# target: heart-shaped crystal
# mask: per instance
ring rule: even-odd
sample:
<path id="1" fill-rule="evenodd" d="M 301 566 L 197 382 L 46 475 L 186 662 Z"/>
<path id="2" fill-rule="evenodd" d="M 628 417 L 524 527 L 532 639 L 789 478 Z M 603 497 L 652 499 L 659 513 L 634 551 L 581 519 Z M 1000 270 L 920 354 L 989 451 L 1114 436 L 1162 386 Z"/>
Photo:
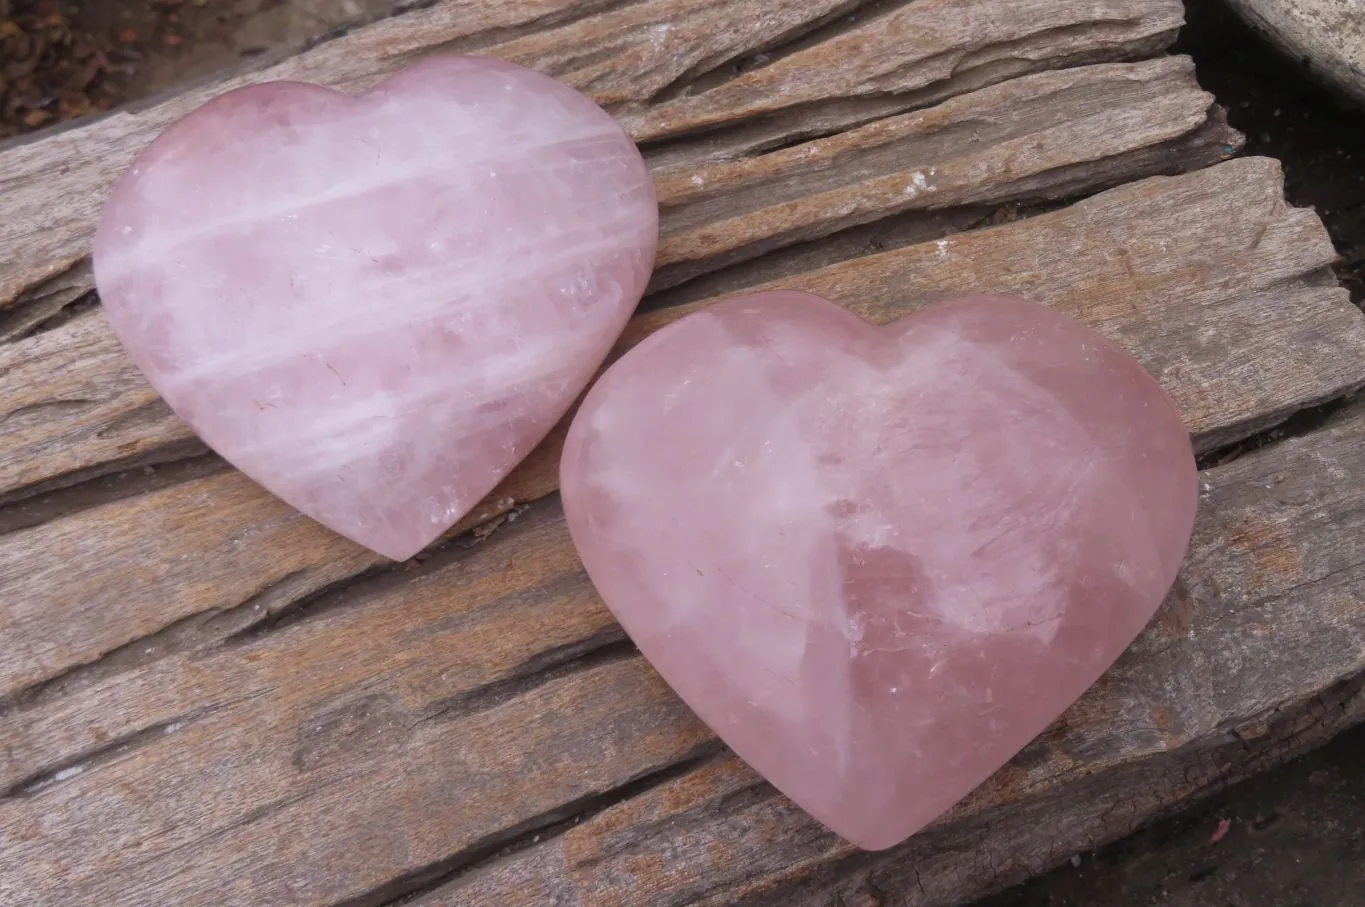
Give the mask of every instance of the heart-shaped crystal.
<path id="1" fill-rule="evenodd" d="M 94 243 L 94 275 L 110 321 L 132 358 L 171 407 L 211 447 L 274 494 L 333 529 L 396 560 L 411 556 L 452 526 L 530 452 L 574 401 L 605 357 L 645 289 L 657 244 L 658 214 L 651 180 L 633 141 L 588 97 L 543 75 L 488 57 L 437 57 L 415 64 L 357 97 L 302 83 L 266 83 L 220 95 L 173 126 L 139 155 L 107 201 Z"/>
<path id="2" fill-rule="evenodd" d="M 602 598 L 664 679 L 744 760 L 827 826 L 863 848 L 883 849 L 914 833 L 985 780 L 1086 690 L 1135 638 L 1172 585 L 1189 540 L 1199 493 L 1189 436 L 1171 402 L 1138 363 L 1092 330 L 1041 305 L 997 296 L 942 302 L 879 329 L 817 296 L 778 292 L 736 298 L 693 314 L 651 336 L 609 369 L 587 396 L 569 432 L 561 469 L 564 504 L 574 541 Z"/>

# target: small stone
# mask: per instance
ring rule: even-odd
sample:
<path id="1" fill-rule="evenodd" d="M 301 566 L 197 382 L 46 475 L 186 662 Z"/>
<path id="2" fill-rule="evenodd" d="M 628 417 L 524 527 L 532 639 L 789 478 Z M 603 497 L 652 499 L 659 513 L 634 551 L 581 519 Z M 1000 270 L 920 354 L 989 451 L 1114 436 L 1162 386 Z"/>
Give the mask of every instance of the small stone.
<path id="1" fill-rule="evenodd" d="M 1174 581 L 1191 533 L 1199 491 L 1189 436 L 1170 400 L 1136 361 L 1088 327 L 1036 303 L 982 295 L 938 304 L 878 329 L 825 300 L 802 293 L 774 292 L 735 298 L 694 314 L 654 334 L 613 365 L 588 394 L 569 431 L 561 467 L 563 500 L 573 539 L 602 598 L 664 679 L 744 760 L 828 827 L 864 849 L 891 847 L 929 823 L 994 773 L 1092 685 L 1146 625 Z"/>
<path id="2" fill-rule="evenodd" d="M 436 57 L 421 62 L 357 97 L 302 83 L 265 83 L 222 94 L 169 129 L 139 156 L 108 199 L 94 242 L 94 275 L 110 321 L 131 357 L 177 414 L 213 449 L 287 503 L 361 544 L 399 561 L 418 553 L 466 514 L 545 436 L 591 379 L 639 301 L 654 263 L 658 214 L 651 178 L 631 138 L 591 99 L 548 77 L 489 57 Z"/>

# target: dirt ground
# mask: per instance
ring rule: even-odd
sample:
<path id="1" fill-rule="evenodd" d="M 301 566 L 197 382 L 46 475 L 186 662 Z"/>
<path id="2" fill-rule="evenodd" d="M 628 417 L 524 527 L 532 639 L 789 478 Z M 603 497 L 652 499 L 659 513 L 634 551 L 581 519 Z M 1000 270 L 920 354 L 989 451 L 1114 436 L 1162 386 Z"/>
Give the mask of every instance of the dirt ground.
<path id="1" fill-rule="evenodd" d="M 146 97 L 207 76 L 284 45 L 297 44 L 395 8 L 399 0 L 86 0 L 0 0 L 0 139 L 103 110 L 129 100 Z"/>
<path id="2" fill-rule="evenodd" d="M 1365 727 L 1290 765 L 1238 786 L 1109 848 L 1078 855 L 1056 872 L 976 905 L 987 907 L 1365 907 Z M 0 0 L 0 139 L 19 135 L 196 80 L 284 44 L 299 43 L 392 8 L 391 0 Z M 1284 162 L 1290 201 L 1318 208 L 1343 256 L 1337 271 L 1359 305 L 1365 298 L 1365 111 L 1340 103 L 1255 38 L 1215 0 L 1188 0 L 1191 18 L 1179 48 L 1195 57 L 1201 82 L 1228 108 L 1232 123 L 1248 135 L 1247 153 L 1274 156 Z"/>

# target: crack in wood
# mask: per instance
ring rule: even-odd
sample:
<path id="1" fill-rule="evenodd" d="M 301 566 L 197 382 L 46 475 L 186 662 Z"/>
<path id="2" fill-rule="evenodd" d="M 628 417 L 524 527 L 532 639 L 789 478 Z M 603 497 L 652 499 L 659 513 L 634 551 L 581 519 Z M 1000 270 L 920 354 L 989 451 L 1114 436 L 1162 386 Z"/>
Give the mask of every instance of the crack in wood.
<path id="1" fill-rule="evenodd" d="M 318 619 L 381 594 L 397 585 L 422 579 L 470 556 L 491 537 L 487 521 L 450 536 L 409 563 L 386 562 L 346 576 L 306 592 L 315 580 L 311 569 L 294 570 L 273 581 L 235 605 L 196 612 L 176 620 L 150 634 L 141 636 L 100 655 L 97 659 L 74 666 L 0 698 L 0 718 L 7 712 L 36 709 L 60 697 L 71 695 L 114 676 L 143 667 L 169 657 L 221 647 L 231 648 L 249 645 L 270 634 L 309 620 Z M 528 503 L 513 510 L 520 517 L 530 511 L 528 518 L 513 521 L 526 531 L 562 518 L 556 508 L 532 508 Z M 517 669 L 523 676 L 574 657 L 572 645 L 561 652 L 549 650 Z M 613 639 L 605 638 L 575 644 L 585 654 Z M 15 519 L 13 507 L 0 509 L 0 530 L 6 526 L 6 518 Z M 504 513 L 497 531 L 503 535 L 512 532 Z"/>
<path id="2" fill-rule="evenodd" d="M 172 486 L 224 472 L 232 468 L 216 454 L 204 454 L 202 445 L 197 440 L 154 447 L 133 457 L 103 464 L 99 467 L 64 476 L 0 496 L 0 536 L 36 526 L 119 501 L 155 492 Z"/>
<path id="3" fill-rule="evenodd" d="M 114 740 L 105 745 L 72 756 L 55 765 L 45 767 L 18 780 L 0 792 L 0 802 L 37 796 L 44 791 L 96 769 L 150 742 L 181 731 L 185 726 L 214 711 L 206 709 L 179 716 L 168 721 L 161 722 Z M 5 706 L 0 703 L 0 714 Z"/>
<path id="4" fill-rule="evenodd" d="M 40 333 L 61 322 L 69 311 L 96 304 L 95 296 L 90 288 L 93 282 L 89 255 L 82 255 L 56 274 L 21 291 L 8 305 L 0 300 L 0 343 L 12 342 Z"/>
<path id="5" fill-rule="evenodd" d="M 248 645 L 271 633 L 285 629 L 295 624 L 344 608 L 367 593 L 378 593 L 410 578 L 405 574 L 413 569 L 405 564 L 384 563 L 344 577 L 289 601 L 282 608 L 264 613 L 219 637 L 215 642 L 226 649 Z M 422 574 L 428 570 L 417 568 Z"/>
<path id="6" fill-rule="evenodd" d="M 661 176 L 665 265 L 669 242 L 707 224 L 732 222 L 745 215 L 811 196 L 839 198 L 854 188 L 886 176 L 946 170 L 995 159 L 1006 142 L 1034 138 L 1035 167 L 1006 166 L 990 181 L 968 180 L 947 187 L 948 196 L 938 195 L 939 186 L 908 197 L 918 207 L 944 208 L 1007 199 L 1026 200 L 1030 191 L 1046 190 L 1055 197 L 1077 199 L 1096 194 L 1114 167 L 1125 181 L 1151 174 L 1151 166 L 1123 167 L 1123 160 L 1154 158 L 1179 172 L 1224 159 L 1243 144 L 1240 134 L 1228 127 L 1213 99 L 1188 83 L 1188 64 L 1172 59 L 1135 64 L 1099 65 L 1066 71 L 1030 74 L 944 102 L 933 110 L 893 113 L 855 127 L 845 123 L 830 126 L 817 138 L 783 137 L 777 149 L 765 149 L 762 161 L 725 162 L 694 167 L 696 191 L 679 191 L 679 179 Z M 1116 145 L 1092 125 L 1108 117 L 1114 108 L 1153 113 L 1164 125 L 1139 140 Z M 1092 152 L 1081 160 L 1070 147 L 1059 155 L 1060 129 L 1070 136 L 1082 135 Z M 897 214 L 895 205 L 874 209 L 882 217 Z M 719 181 L 720 190 L 708 194 L 702 186 Z M 809 224 L 824 223 L 826 219 L 810 217 Z"/>
<path id="7" fill-rule="evenodd" d="M 456 535 L 449 535 L 408 562 L 385 562 L 321 587 L 222 636 L 220 645 L 230 648 L 249 645 L 263 637 L 309 620 L 314 620 L 380 595 L 396 586 L 421 579 L 468 558 L 490 537 L 489 533 L 481 533 L 483 522 Z M 528 501 L 518 512 L 533 514 L 499 528 L 499 534 L 510 536 L 529 531 L 558 517 L 554 508 L 533 508 Z M 505 517 L 501 513 L 489 520 Z"/>
<path id="8" fill-rule="evenodd" d="M 633 644 L 627 639 L 625 632 L 621 627 L 614 625 L 584 639 L 547 649 L 528 658 L 515 667 L 511 674 L 524 676 L 558 668 L 575 660 L 590 655 L 601 657 L 604 651 L 625 643 L 628 646 L 620 651 L 636 652 Z"/>
<path id="9" fill-rule="evenodd" d="M 545 14 L 513 26 L 487 29 L 440 44 L 422 46 L 413 53 L 397 59 L 394 69 L 416 59 L 439 53 L 468 54 L 488 50 L 537 33 L 549 31 L 646 4 L 650 0 L 580 0 L 557 11 Z M 438 0 L 430 4 L 423 3 L 423 7 L 441 5 Z"/>
<path id="10" fill-rule="evenodd" d="M 1334 421 L 1345 410 L 1362 403 L 1357 391 L 1353 391 L 1323 403 L 1295 411 L 1273 426 L 1259 431 L 1244 438 L 1208 449 L 1199 455 L 1198 464 L 1201 470 L 1228 464 L 1251 452 L 1312 434 Z"/>
<path id="11" fill-rule="evenodd" d="M 1043 71 L 1062 71 L 1087 65 L 1141 61 L 1154 57 L 1174 43 L 1179 25 L 1137 38 L 1131 30 L 1143 20 L 1111 18 L 1041 28 L 1019 38 L 993 41 L 983 47 L 949 47 L 937 53 L 908 60 L 900 67 L 853 86 L 845 94 L 806 99 L 794 97 L 752 110 L 742 107 L 724 119 L 682 119 L 682 125 L 669 125 L 671 107 L 702 99 L 703 95 L 684 95 L 651 109 L 644 117 L 626 117 L 642 149 L 656 159 L 672 145 L 705 137 L 710 144 L 732 148 L 731 155 L 751 153 L 765 144 L 748 136 L 773 132 L 772 141 L 786 141 L 815 133 L 811 130 L 846 130 L 879 118 L 915 111 L 1007 81 Z M 1089 37 L 1110 31 L 1114 36 L 1066 54 L 1050 50 L 1052 43 L 1076 37 Z M 906 81 L 908 73 L 933 71 L 937 76 Z M 889 4 L 887 14 L 895 13 L 897 4 Z M 764 65 L 771 67 L 781 60 L 773 59 Z M 727 83 L 707 87 L 713 92 Z"/>
<path id="12" fill-rule="evenodd" d="M 649 98 L 649 103 L 657 105 L 679 98 L 702 94 L 745 73 L 771 64 L 852 30 L 897 9 L 907 6 L 916 0 L 848 0 L 843 4 L 818 18 L 810 20 L 734 54 L 719 56 L 701 61 Z"/>
<path id="13" fill-rule="evenodd" d="M 102 655 L 94 661 L 74 666 L 32 685 L 17 690 L 0 700 L 0 717 L 41 707 L 59 697 L 72 695 L 117 675 L 149 665 L 168 657 L 200 651 L 214 646 L 266 620 L 279 602 L 291 602 L 292 587 L 307 578 L 307 571 L 298 570 L 268 584 L 236 606 L 199 612 L 180 619 L 149 635 L 137 638 Z"/>
<path id="14" fill-rule="evenodd" d="M 469 847 L 362 894 L 335 903 L 330 907 L 398 907 L 444 886 L 454 879 L 511 855 L 561 837 L 566 831 L 592 818 L 613 806 L 677 779 L 717 759 L 726 751 L 718 741 L 709 741 L 694 748 L 680 759 L 668 763 L 608 791 L 573 800 L 556 809 L 539 814 L 498 833 L 484 838 Z"/>
<path id="15" fill-rule="evenodd" d="M 684 260 L 660 265 L 651 276 L 649 291 L 639 310 L 651 311 L 711 295 L 716 284 L 726 285 L 730 291 L 763 283 L 763 274 L 779 275 L 787 262 L 799 261 L 808 250 L 816 250 L 827 265 L 861 256 L 852 250 L 842 259 L 834 257 L 838 248 L 847 249 L 858 235 L 886 236 L 915 223 L 951 223 L 957 212 L 997 211 L 1003 206 L 1012 205 L 1021 220 L 1086 200 L 1134 178 L 1172 176 L 1225 158 L 1232 152 L 1218 152 L 1206 141 L 1212 134 L 1240 149 L 1242 139 L 1212 120 L 1178 139 L 1130 152 L 1093 158 L 1081 172 L 1071 165 L 1043 171 L 1012 184 L 1007 192 L 983 193 L 961 203 L 872 216 L 851 215 L 842 221 L 802 226 L 789 231 L 773 232 L 751 243 L 697 260 Z M 913 239 L 882 240 L 881 250 L 952 236 L 959 230 L 946 230 Z M 1179 152 L 1202 146 L 1212 151 L 1208 154 Z M 688 285 L 701 280 L 695 288 Z"/>
<path id="16" fill-rule="evenodd" d="M 586 639 L 542 652 L 500 679 L 435 703 L 418 719 L 417 723 L 458 720 L 496 707 L 562 678 L 608 664 L 639 658 L 639 651 L 619 627 L 612 627 Z"/>
<path id="17" fill-rule="evenodd" d="M 215 841 L 229 836 L 239 829 L 258 823 L 297 804 L 304 802 L 329 786 L 328 781 L 320 781 L 309 785 L 296 792 L 262 805 L 234 819 L 227 824 L 197 836 L 185 843 L 169 849 L 155 857 L 130 861 L 130 865 L 135 867 L 147 865 L 167 858 L 179 853 L 199 851 Z"/>
<path id="18" fill-rule="evenodd" d="M 702 302 L 780 280 L 785 274 L 810 272 L 831 265 L 944 238 L 1005 222 L 1006 210 L 1009 222 L 1021 221 L 1066 207 L 1065 202 L 1004 206 L 968 205 L 942 209 L 908 211 L 868 224 L 857 225 L 818 239 L 794 243 L 784 248 L 768 252 L 758 259 L 742 261 L 682 280 L 676 280 L 666 268 L 655 274 L 650 294 L 646 296 L 638 311 L 645 313 Z"/>
<path id="19" fill-rule="evenodd" d="M 86 410 L 93 406 L 99 405 L 101 401 L 85 398 L 70 398 L 66 399 L 44 401 L 25 405 L 5 413 L 0 413 L 0 425 L 4 425 L 6 422 L 36 415 L 51 415 L 59 418 L 63 415 Z"/>
<path id="20" fill-rule="evenodd" d="M 430 9 L 439 5 L 446 0 L 400 0 L 389 6 L 363 14 L 321 34 L 307 38 L 295 45 L 282 48 L 274 48 L 273 52 L 285 57 L 296 55 L 350 35 L 359 30 L 387 19 L 396 18 Z"/>

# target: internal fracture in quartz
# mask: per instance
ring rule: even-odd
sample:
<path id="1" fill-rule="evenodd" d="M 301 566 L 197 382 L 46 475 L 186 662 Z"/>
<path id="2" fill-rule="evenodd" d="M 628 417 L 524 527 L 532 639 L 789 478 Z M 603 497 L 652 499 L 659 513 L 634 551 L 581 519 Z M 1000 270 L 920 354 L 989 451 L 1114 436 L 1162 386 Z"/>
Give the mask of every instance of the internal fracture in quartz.
<path id="1" fill-rule="evenodd" d="M 132 358 L 179 416 L 211 447 L 279 497 L 333 529 L 392 558 L 406 559 L 434 540 L 483 498 L 542 439 L 592 378 L 645 290 L 657 245 L 658 215 L 651 179 L 632 140 L 587 96 L 529 70 L 489 58 L 450 57 L 425 60 L 356 97 L 300 82 L 259 84 L 220 96 L 169 129 L 136 159 L 107 202 L 94 244 L 94 275 L 110 320 Z"/>
<path id="2" fill-rule="evenodd" d="M 573 538 L 596 588 L 641 650 L 684 700 L 747 762 L 828 827 L 864 848 L 881 849 L 910 836 L 985 780 L 1084 692 L 1138 635 L 1173 583 L 1189 540 L 1197 502 L 1197 478 L 1188 434 L 1172 404 L 1139 364 L 1088 327 L 1038 304 L 1000 297 L 975 297 L 933 305 L 893 325 L 875 329 L 824 299 L 778 291 L 734 299 L 692 315 L 650 337 L 615 364 L 589 393 L 571 428 L 562 464 L 563 498 Z"/>

